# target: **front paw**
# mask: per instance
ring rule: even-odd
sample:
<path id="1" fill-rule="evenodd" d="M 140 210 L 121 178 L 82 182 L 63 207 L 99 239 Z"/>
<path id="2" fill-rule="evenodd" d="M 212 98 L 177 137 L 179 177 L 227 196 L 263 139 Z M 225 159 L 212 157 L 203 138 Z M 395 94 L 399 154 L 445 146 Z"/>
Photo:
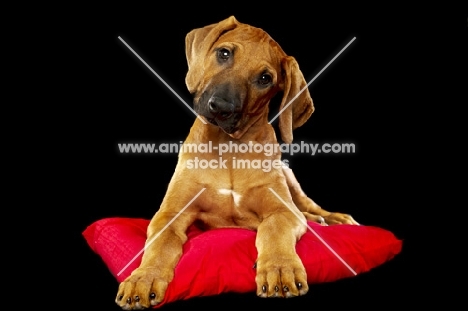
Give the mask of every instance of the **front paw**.
<path id="1" fill-rule="evenodd" d="M 287 298 L 306 294 L 308 290 L 306 271 L 298 255 L 290 256 L 273 255 L 268 258 L 259 257 L 256 264 L 257 274 L 256 273 L 257 295 L 260 297 L 282 297 Z"/>
<path id="2" fill-rule="evenodd" d="M 343 224 L 355 225 L 359 225 L 359 223 L 354 220 L 353 217 L 347 214 L 337 213 L 331 213 L 327 216 L 324 216 L 325 221 L 328 225 Z"/>
<path id="3" fill-rule="evenodd" d="M 132 274 L 120 284 L 116 298 L 116 303 L 125 310 L 140 310 L 159 304 L 163 299 L 170 280 L 160 277 L 161 274 L 157 273 L 154 269 L 146 268 L 138 268 L 132 272 Z"/>

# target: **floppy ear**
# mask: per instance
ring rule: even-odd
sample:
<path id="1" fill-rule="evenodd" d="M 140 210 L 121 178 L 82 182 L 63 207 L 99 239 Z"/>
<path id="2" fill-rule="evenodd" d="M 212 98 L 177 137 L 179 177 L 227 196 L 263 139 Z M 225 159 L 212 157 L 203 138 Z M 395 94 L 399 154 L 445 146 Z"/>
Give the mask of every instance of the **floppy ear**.
<path id="1" fill-rule="evenodd" d="M 237 27 L 239 23 L 234 16 L 230 16 L 230 17 L 218 23 L 195 29 L 189 32 L 186 36 L 185 42 L 186 56 L 188 64 L 188 70 L 185 81 L 190 93 L 194 93 L 200 81 L 199 79 L 202 75 L 204 68 L 204 60 L 213 45 L 222 34 Z"/>
<path id="2" fill-rule="evenodd" d="M 290 144 L 293 140 L 293 130 L 303 125 L 309 118 L 314 111 L 313 101 L 311 97 L 305 80 L 296 60 L 292 56 L 287 56 L 282 59 L 283 81 L 283 97 L 280 106 L 280 111 L 282 111 L 279 117 L 279 127 L 282 140 L 286 143 Z"/>

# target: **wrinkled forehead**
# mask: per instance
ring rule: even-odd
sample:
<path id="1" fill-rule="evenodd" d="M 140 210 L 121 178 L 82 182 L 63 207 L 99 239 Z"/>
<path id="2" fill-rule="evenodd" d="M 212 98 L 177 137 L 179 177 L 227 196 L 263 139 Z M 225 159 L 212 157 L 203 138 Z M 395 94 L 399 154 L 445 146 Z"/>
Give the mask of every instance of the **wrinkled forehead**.
<path id="1" fill-rule="evenodd" d="M 221 35 L 215 43 L 213 47 L 217 49 L 224 47 L 234 51 L 234 54 L 239 53 L 252 58 L 261 58 L 264 60 L 279 64 L 280 61 L 285 55 L 280 47 L 270 36 L 270 35 L 261 29 L 247 25 L 243 25 L 232 30 L 228 31 Z"/>

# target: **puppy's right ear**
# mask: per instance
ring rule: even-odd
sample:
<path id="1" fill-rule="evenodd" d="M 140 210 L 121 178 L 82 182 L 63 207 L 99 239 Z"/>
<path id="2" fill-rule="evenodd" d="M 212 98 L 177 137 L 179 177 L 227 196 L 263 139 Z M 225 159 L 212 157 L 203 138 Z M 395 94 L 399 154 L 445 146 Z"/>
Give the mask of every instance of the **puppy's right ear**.
<path id="1" fill-rule="evenodd" d="M 282 84 L 284 94 L 280 106 L 280 110 L 282 113 L 279 117 L 279 123 L 280 133 L 283 141 L 288 144 L 292 143 L 293 139 L 293 130 L 303 125 L 309 118 L 315 109 L 306 82 L 297 62 L 294 58 L 295 57 L 287 56 L 282 60 L 282 66 L 284 78 L 284 82 Z"/>
<path id="2" fill-rule="evenodd" d="M 230 16 L 230 17 L 218 23 L 195 29 L 189 32 L 186 36 L 185 42 L 186 56 L 188 64 L 188 70 L 185 81 L 190 93 L 194 93 L 195 92 L 200 81 L 200 77 L 203 75 L 205 58 L 214 44 L 222 34 L 237 27 L 240 23 L 236 20 L 234 16 Z"/>

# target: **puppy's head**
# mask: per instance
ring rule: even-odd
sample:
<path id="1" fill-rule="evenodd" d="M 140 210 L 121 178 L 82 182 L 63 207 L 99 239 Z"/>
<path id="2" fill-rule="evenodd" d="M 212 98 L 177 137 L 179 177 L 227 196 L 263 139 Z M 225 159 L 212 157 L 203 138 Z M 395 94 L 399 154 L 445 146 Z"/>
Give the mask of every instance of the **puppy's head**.
<path id="1" fill-rule="evenodd" d="M 232 16 L 221 22 L 193 30 L 186 35 L 186 55 L 189 69 L 186 78 L 186 84 L 190 92 L 194 97 L 194 110 L 209 122 L 216 125 L 233 138 L 238 139 L 256 122 L 261 118 L 267 119 L 268 113 L 268 103 L 277 92 L 283 91 L 283 97 L 280 106 L 279 126 L 281 135 L 284 142 L 291 143 L 293 139 L 292 130 L 304 124 L 313 112 L 314 108 L 305 80 L 294 57 L 286 55 L 279 45 L 265 32 L 261 29 L 240 23 Z"/>

